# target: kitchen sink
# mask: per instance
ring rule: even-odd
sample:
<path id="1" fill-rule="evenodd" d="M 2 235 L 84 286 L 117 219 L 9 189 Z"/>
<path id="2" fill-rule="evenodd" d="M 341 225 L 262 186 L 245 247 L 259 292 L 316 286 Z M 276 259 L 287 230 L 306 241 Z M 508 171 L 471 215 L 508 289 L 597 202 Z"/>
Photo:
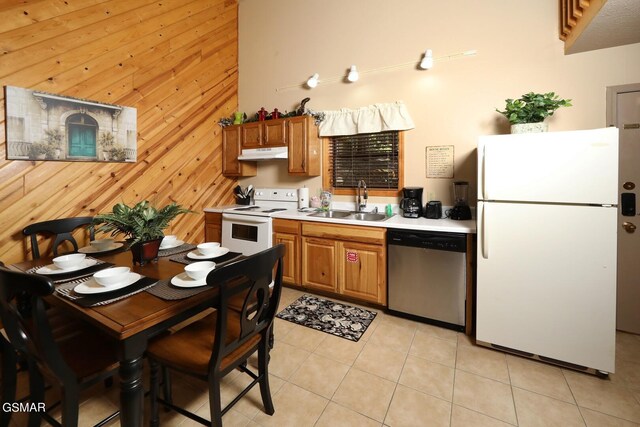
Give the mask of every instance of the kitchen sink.
<path id="1" fill-rule="evenodd" d="M 386 219 L 387 218 L 385 214 L 377 213 L 355 213 L 352 217 L 353 219 L 365 221 L 381 221 Z"/>
<path id="2" fill-rule="evenodd" d="M 328 211 L 322 211 L 311 214 L 308 215 L 311 216 L 316 217 L 333 218 L 344 218 L 349 217 L 352 213 L 348 211 L 330 210 Z"/>
<path id="3" fill-rule="evenodd" d="M 354 212 L 335 210 L 331 210 L 327 211 L 323 211 L 310 214 L 307 216 L 316 217 L 328 218 L 343 219 L 353 220 L 368 221 L 381 221 L 387 219 L 386 214 L 376 213 L 368 213 Z"/>

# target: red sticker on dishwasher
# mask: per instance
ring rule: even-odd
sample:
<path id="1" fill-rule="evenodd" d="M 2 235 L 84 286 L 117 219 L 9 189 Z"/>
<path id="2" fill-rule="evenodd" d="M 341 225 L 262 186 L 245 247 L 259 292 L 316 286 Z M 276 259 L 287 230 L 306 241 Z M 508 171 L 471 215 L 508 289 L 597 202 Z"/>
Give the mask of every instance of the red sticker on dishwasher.
<path id="1" fill-rule="evenodd" d="M 348 262 L 350 262 L 354 263 L 358 262 L 358 254 L 357 252 L 347 251 L 346 254 L 346 258 Z"/>

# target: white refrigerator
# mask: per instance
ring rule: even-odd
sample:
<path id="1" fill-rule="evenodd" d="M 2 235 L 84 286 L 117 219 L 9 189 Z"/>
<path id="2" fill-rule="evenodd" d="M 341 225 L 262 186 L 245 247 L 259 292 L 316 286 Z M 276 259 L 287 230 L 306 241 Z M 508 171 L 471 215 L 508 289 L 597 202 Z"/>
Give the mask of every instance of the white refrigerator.
<path id="1" fill-rule="evenodd" d="M 487 136 L 480 137 L 478 145 L 477 268 L 477 340 L 480 344 L 523 354 L 556 363 L 573 365 L 603 374 L 614 372 L 615 348 L 617 195 L 618 173 L 618 131 L 615 127 L 594 130 Z"/>

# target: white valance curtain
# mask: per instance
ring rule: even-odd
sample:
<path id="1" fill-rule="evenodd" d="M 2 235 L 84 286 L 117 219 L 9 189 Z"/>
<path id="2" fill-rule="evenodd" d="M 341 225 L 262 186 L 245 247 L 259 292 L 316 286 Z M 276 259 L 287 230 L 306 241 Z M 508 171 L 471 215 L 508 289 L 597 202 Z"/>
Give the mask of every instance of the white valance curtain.
<path id="1" fill-rule="evenodd" d="M 319 133 L 321 137 L 331 136 L 348 135 L 363 133 L 375 133 L 375 132 L 407 130 L 415 127 L 406 107 L 402 101 L 398 101 L 392 103 L 376 104 L 356 109 L 342 109 L 335 111 L 324 111 L 325 117 L 319 125 Z"/>

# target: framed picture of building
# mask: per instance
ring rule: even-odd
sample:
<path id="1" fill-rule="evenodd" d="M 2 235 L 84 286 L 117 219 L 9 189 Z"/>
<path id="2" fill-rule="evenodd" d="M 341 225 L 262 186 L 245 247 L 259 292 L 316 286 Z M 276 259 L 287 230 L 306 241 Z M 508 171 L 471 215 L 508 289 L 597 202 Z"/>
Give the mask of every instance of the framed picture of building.
<path id="1" fill-rule="evenodd" d="M 137 112 L 135 108 L 106 104 L 92 101 L 10 86 L 5 86 L 6 112 L 7 160 L 46 160 L 69 161 L 114 162 L 135 162 L 137 157 Z"/>

